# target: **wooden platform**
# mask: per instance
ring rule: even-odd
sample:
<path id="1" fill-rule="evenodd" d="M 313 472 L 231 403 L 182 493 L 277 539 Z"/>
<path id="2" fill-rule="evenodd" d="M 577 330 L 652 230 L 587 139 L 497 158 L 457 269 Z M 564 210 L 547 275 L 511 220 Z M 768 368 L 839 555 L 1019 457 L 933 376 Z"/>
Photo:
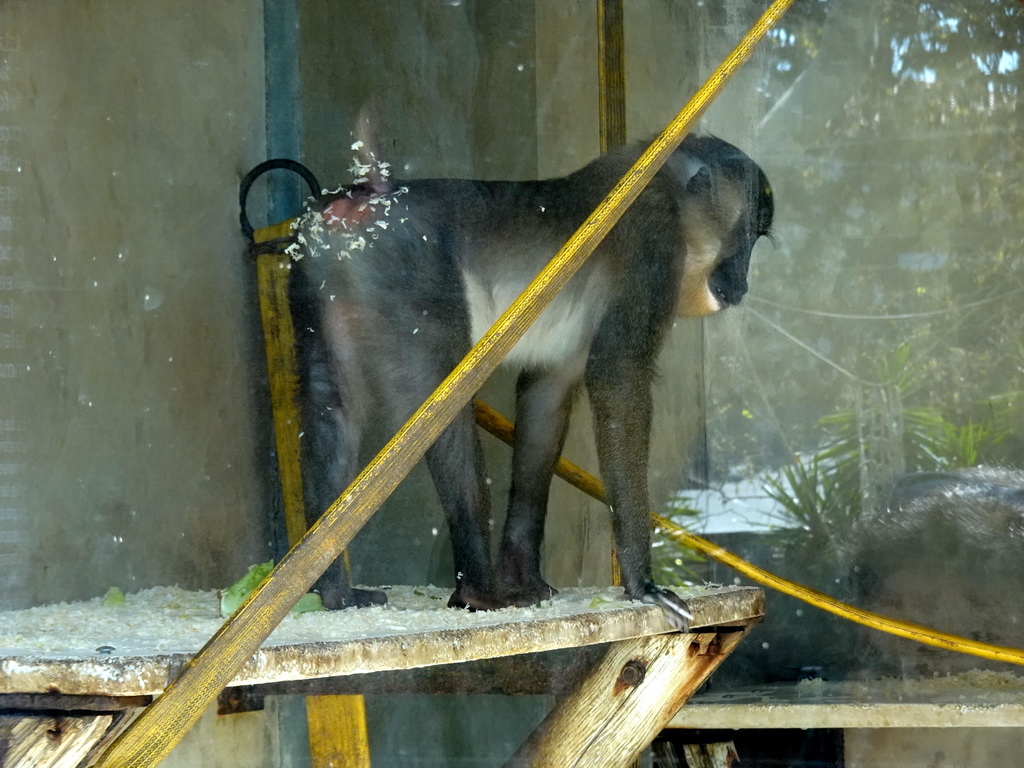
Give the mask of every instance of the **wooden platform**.
<path id="1" fill-rule="evenodd" d="M 894 679 L 848 682 L 807 681 L 797 684 L 768 685 L 719 693 L 703 693 L 692 698 L 670 721 L 669 727 L 692 728 L 769 729 L 790 728 L 891 728 L 970 727 L 1024 727 L 1024 678 L 1009 672 L 973 671 L 947 677 L 920 679 Z"/>
<path id="2" fill-rule="evenodd" d="M 671 632 L 659 608 L 621 600 L 621 590 L 565 590 L 549 607 L 474 613 L 443 608 L 449 592 L 442 589 L 393 587 L 391 605 L 346 612 L 310 614 L 289 617 L 233 681 L 231 685 L 256 685 L 414 668 L 605 643 Z M 81 604 L 66 613 L 79 626 L 19 634 L 20 647 L 10 647 L 14 633 L 4 629 L 4 614 L 0 614 L 0 694 L 50 693 L 115 697 L 159 694 L 220 624 L 215 594 L 172 591 L 153 595 L 129 596 L 126 607 L 107 608 L 99 601 Z M 748 622 L 763 614 L 763 593 L 753 588 L 698 589 L 687 593 L 694 615 L 693 627 L 718 627 Z M 115 633 L 109 630 L 109 622 L 126 625 Z M 148 614 L 159 628 L 156 632 L 146 623 Z"/>
<path id="3" fill-rule="evenodd" d="M 572 689 L 509 765 L 619 764 L 640 751 L 764 613 L 763 592 L 749 587 L 700 588 L 681 592 L 694 612 L 691 632 L 674 633 L 658 607 L 622 600 L 620 590 L 565 590 L 544 607 L 475 613 L 444 608 L 448 590 L 392 587 L 389 607 L 290 616 L 229 685 L 257 696 L 292 693 L 446 689 L 442 677 L 409 671 L 515 656 L 513 673 L 502 673 L 500 663 L 463 674 L 461 689 L 496 692 L 553 692 Z M 0 737 L 23 751 L 9 751 L 0 765 L 82 766 L 139 708 L 164 689 L 219 625 L 216 594 L 156 589 L 129 596 L 125 606 L 110 607 L 97 600 L 82 604 L 0 614 Z M 593 647 L 594 653 L 570 652 L 573 659 L 546 666 L 539 660 L 554 650 Z M 522 690 L 507 691 L 501 680 L 518 681 Z M 46 726 L 58 715 L 61 728 Z"/>

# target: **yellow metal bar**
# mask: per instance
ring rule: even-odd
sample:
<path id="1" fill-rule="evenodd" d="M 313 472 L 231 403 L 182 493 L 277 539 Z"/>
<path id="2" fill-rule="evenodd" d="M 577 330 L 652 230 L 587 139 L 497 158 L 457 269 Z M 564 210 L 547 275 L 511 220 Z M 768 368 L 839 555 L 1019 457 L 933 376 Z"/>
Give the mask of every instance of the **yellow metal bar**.
<path id="1" fill-rule="evenodd" d="M 598 71 L 600 148 L 602 155 L 626 143 L 624 20 L 623 0 L 597 0 L 598 30 Z M 613 585 L 621 585 L 621 572 L 613 541 L 611 547 L 611 572 Z"/>
<path id="2" fill-rule="evenodd" d="M 585 261 L 683 139 L 687 131 L 793 0 L 776 0 L 710 78 L 519 297 L 346 490 L 186 666 L 179 676 L 101 756 L 98 767 L 137 768 L 154 765 L 164 758 L 300 598 L 333 561 L 471 398 L 533 321 Z"/>
<path id="3" fill-rule="evenodd" d="M 297 405 L 297 371 L 294 334 L 288 288 L 290 259 L 280 248 L 257 254 L 257 278 L 268 371 L 279 473 L 281 480 L 283 507 L 289 544 L 294 547 L 306 531 L 300 456 L 300 418 Z M 369 768 L 370 760 L 364 698 L 360 695 L 325 695 L 305 697 L 312 768 Z M 291 233 L 291 220 L 258 230 L 254 234 L 254 242 L 260 244 L 288 237 Z"/>
<path id="4" fill-rule="evenodd" d="M 294 545 L 306 531 L 300 463 L 299 418 L 296 402 L 297 383 L 293 328 L 288 298 L 289 257 L 278 251 L 268 251 L 257 255 L 257 279 L 272 406 L 275 442 L 282 493 L 284 514 L 289 544 Z M 291 235 L 290 221 L 257 230 L 254 234 L 254 241 L 259 244 Z"/>
<path id="5" fill-rule="evenodd" d="M 311 763 L 314 768 L 367 768 L 371 765 L 365 707 L 365 698 L 361 695 L 325 695 L 306 697 Z"/>
<path id="6" fill-rule="evenodd" d="M 598 20 L 598 65 L 600 148 L 603 154 L 625 144 L 626 139 L 625 67 L 624 18 L 623 0 L 597 0 Z"/>

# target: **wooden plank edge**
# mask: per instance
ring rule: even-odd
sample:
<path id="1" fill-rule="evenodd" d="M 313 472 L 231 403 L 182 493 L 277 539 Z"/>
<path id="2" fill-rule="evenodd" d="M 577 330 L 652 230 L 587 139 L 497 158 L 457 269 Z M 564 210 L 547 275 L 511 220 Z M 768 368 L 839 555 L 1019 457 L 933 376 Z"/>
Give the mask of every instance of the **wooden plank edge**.
<path id="1" fill-rule="evenodd" d="M 672 632 L 659 607 L 624 602 L 623 607 L 565 617 L 503 622 L 485 626 L 383 636 L 336 643 L 324 642 L 262 647 L 229 685 L 249 685 L 416 668 L 605 643 Z M 109 656 L 89 658 L 0 657 L 0 692 L 124 696 L 159 694 L 191 658 L 189 653 L 143 656 Z M 689 597 L 696 627 L 742 625 L 761 618 L 764 611 L 764 592 L 754 587 L 730 587 L 717 592 Z"/>

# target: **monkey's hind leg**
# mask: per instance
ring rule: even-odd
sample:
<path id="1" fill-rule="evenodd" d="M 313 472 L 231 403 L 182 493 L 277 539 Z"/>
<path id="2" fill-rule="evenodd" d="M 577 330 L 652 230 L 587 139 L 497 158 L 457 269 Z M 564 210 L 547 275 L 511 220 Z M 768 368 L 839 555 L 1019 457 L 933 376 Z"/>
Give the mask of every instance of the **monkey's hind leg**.
<path id="1" fill-rule="evenodd" d="M 426 453 L 425 460 L 449 527 L 454 561 L 455 587 L 449 606 L 479 610 L 499 608 L 508 605 L 493 599 L 489 547 L 490 507 L 481 445 L 471 405 L 463 408 Z M 443 307 L 431 307 L 429 312 L 422 312 L 417 304 L 403 316 L 378 326 L 375 353 L 377 360 L 388 361 L 381 373 L 389 418 L 400 424 L 413 413 L 455 366 L 469 348 L 467 322 L 457 303 L 450 301 Z"/>
<path id="2" fill-rule="evenodd" d="M 307 526 L 312 526 L 355 477 L 359 469 L 363 411 L 365 398 L 356 369 L 343 370 L 327 349 L 323 338 L 308 336 L 300 341 L 301 376 L 300 383 L 302 436 L 300 450 Z M 343 556 L 339 557 L 328 568 L 315 584 L 325 608 L 329 610 L 385 604 L 388 596 L 382 591 L 351 588 Z"/>

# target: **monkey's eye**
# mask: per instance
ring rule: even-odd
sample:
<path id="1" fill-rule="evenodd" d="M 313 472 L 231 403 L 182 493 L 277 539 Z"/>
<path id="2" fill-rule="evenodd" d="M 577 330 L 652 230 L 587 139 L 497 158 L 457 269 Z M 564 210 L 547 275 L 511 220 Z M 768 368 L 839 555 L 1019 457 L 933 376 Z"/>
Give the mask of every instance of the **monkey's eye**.
<path id="1" fill-rule="evenodd" d="M 757 240 L 763 237 L 775 244 L 775 236 L 770 226 L 760 222 L 751 222 L 744 237 L 751 247 L 755 244 Z"/>

